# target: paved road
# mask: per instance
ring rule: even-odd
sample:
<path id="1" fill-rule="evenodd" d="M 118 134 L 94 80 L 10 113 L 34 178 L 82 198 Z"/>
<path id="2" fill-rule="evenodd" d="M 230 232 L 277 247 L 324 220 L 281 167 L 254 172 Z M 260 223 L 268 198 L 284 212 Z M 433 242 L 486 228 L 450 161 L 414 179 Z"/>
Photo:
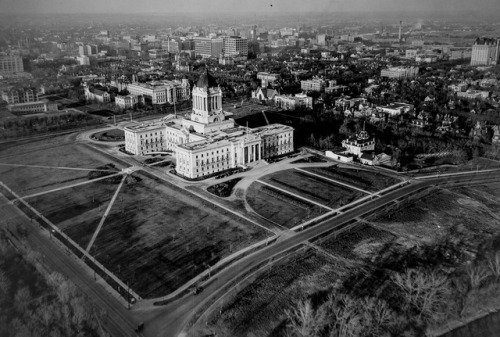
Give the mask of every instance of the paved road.
<path id="1" fill-rule="evenodd" d="M 443 178 L 437 178 L 424 181 L 416 182 L 377 198 L 326 221 L 278 242 L 240 260 L 216 275 L 216 281 L 209 284 L 201 294 L 195 296 L 189 295 L 166 306 L 146 320 L 146 335 L 151 336 L 177 337 L 182 331 L 192 315 L 209 301 L 218 298 L 223 287 L 263 262 L 293 247 L 299 246 L 304 242 L 342 225 L 347 222 L 414 192 L 420 189 L 441 184 L 460 182 L 465 183 L 472 182 L 477 179 L 484 181 L 493 179 L 490 172 L 467 176 L 454 176 Z"/>
<path id="2" fill-rule="evenodd" d="M 458 182 L 465 184 L 477 181 L 486 182 L 498 178 L 498 173 L 488 172 L 462 176 L 438 177 L 424 181 L 415 181 L 411 184 L 372 200 L 303 231 L 289 236 L 246 257 L 231 265 L 213 277 L 208 283 L 205 290 L 199 295 L 188 295 L 163 307 L 139 306 L 134 307 L 128 312 L 121 302 L 107 293 L 104 287 L 96 286 L 92 276 L 73 258 L 68 256 L 65 250 L 51 242 L 46 234 L 36 227 L 28 237 L 29 244 L 46 256 L 46 263 L 51 267 L 70 277 L 83 291 L 93 298 L 103 308 L 109 313 L 108 319 L 105 323 L 112 336 L 134 336 L 133 327 L 139 322 L 145 322 L 144 336 L 178 336 L 183 330 L 193 314 L 200 309 L 209 301 L 216 299 L 227 292 L 226 286 L 260 264 L 277 255 L 289 249 L 299 246 L 303 243 L 323 233 L 336 228 L 347 222 L 417 190 L 442 183 L 453 183 Z M 28 219 L 20 215 L 18 210 L 14 206 L 2 205 L 2 215 L 7 215 L 0 221 L 2 225 L 9 218 L 22 219 L 30 225 Z M 148 167 L 143 169 L 150 171 Z"/>
<path id="3" fill-rule="evenodd" d="M 134 332 L 135 323 L 132 314 L 115 298 L 111 295 L 100 285 L 96 286 L 93 275 L 88 273 L 74 258 L 70 257 L 67 251 L 52 241 L 46 231 L 39 228 L 34 223 L 30 223 L 29 219 L 14 206 L 0 193 L 0 201 L 2 216 L 0 220 L 0 226 L 4 228 L 9 228 L 12 233 L 16 233 L 16 228 L 17 224 L 22 224 L 29 229 L 29 234 L 25 239 L 31 248 L 41 253 L 44 258 L 44 263 L 52 270 L 57 271 L 66 276 L 70 279 L 86 294 L 98 305 L 107 312 L 107 316 L 103 323 L 112 336 L 138 336 Z"/>

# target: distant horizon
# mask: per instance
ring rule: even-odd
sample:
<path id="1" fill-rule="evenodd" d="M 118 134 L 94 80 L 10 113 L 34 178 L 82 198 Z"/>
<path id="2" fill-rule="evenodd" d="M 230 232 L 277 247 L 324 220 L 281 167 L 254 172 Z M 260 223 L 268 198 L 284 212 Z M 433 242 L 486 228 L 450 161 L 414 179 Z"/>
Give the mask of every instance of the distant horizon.
<path id="1" fill-rule="evenodd" d="M 377 14 L 404 13 L 408 15 L 417 14 L 451 15 L 459 13 L 485 14 L 493 16 L 500 11 L 500 0 L 478 0 L 473 3 L 467 0 L 353 0 L 346 2 L 335 0 L 312 0 L 308 1 L 294 0 L 260 0 L 246 1 L 212 0 L 208 2 L 201 0 L 143 0 L 138 7 L 138 2 L 131 0 L 110 0 L 106 1 L 96 0 L 79 1 L 75 0 L 3 0 L 0 4 L 0 14 L 28 15 L 37 14 L 97 14 L 158 15 L 167 14 L 196 15 L 227 14 L 238 15 L 269 14 L 273 15 L 310 14 Z"/>

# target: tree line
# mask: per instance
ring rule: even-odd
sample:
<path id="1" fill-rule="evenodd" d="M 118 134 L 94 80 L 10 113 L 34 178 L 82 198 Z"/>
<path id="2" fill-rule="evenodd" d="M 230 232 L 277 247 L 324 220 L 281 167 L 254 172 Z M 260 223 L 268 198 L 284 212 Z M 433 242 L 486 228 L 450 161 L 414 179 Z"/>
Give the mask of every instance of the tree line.
<path id="1" fill-rule="evenodd" d="M 49 336 L 53 337 L 74 336 L 97 336 L 102 337 L 110 335 L 101 326 L 106 313 L 92 302 L 76 288 L 74 284 L 61 274 L 47 270 L 43 264 L 43 257 L 24 243 L 19 246 L 20 250 L 16 251 L 8 242 L 4 230 L 0 234 L 0 337 L 6 337 L 11 336 L 20 337 Z"/>

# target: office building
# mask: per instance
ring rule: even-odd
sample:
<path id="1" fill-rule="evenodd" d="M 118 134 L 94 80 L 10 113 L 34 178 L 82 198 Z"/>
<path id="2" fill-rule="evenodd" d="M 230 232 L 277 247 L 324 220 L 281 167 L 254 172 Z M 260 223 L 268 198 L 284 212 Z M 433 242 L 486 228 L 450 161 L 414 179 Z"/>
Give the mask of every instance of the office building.
<path id="1" fill-rule="evenodd" d="M 248 41 L 247 39 L 236 36 L 230 36 L 232 37 L 228 37 L 224 38 L 224 54 L 227 56 L 240 56 L 247 57 L 248 55 Z"/>
<path id="2" fill-rule="evenodd" d="M 21 57 L 17 55 L 0 55 L 0 75 L 12 74 L 24 71 L 23 62 Z"/>
<path id="3" fill-rule="evenodd" d="M 198 37 L 194 39 L 195 51 L 196 55 L 199 55 L 205 58 L 212 57 L 219 57 L 223 50 L 224 46 L 224 38 L 206 38 Z"/>

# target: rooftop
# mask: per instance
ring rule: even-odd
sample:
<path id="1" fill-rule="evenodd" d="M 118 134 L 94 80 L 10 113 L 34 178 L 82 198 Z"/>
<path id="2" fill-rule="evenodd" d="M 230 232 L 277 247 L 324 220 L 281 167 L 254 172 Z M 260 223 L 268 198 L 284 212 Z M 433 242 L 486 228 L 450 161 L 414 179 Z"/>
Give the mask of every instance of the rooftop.
<path id="1" fill-rule="evenodd" d="M 205 71 L 200 77 L 197 83 L 197 87 L 202 88 L 208 88 L 217 87 L 218 85 L 215 78 L 208 72 L 208 68 L 206 68 Z"/>

